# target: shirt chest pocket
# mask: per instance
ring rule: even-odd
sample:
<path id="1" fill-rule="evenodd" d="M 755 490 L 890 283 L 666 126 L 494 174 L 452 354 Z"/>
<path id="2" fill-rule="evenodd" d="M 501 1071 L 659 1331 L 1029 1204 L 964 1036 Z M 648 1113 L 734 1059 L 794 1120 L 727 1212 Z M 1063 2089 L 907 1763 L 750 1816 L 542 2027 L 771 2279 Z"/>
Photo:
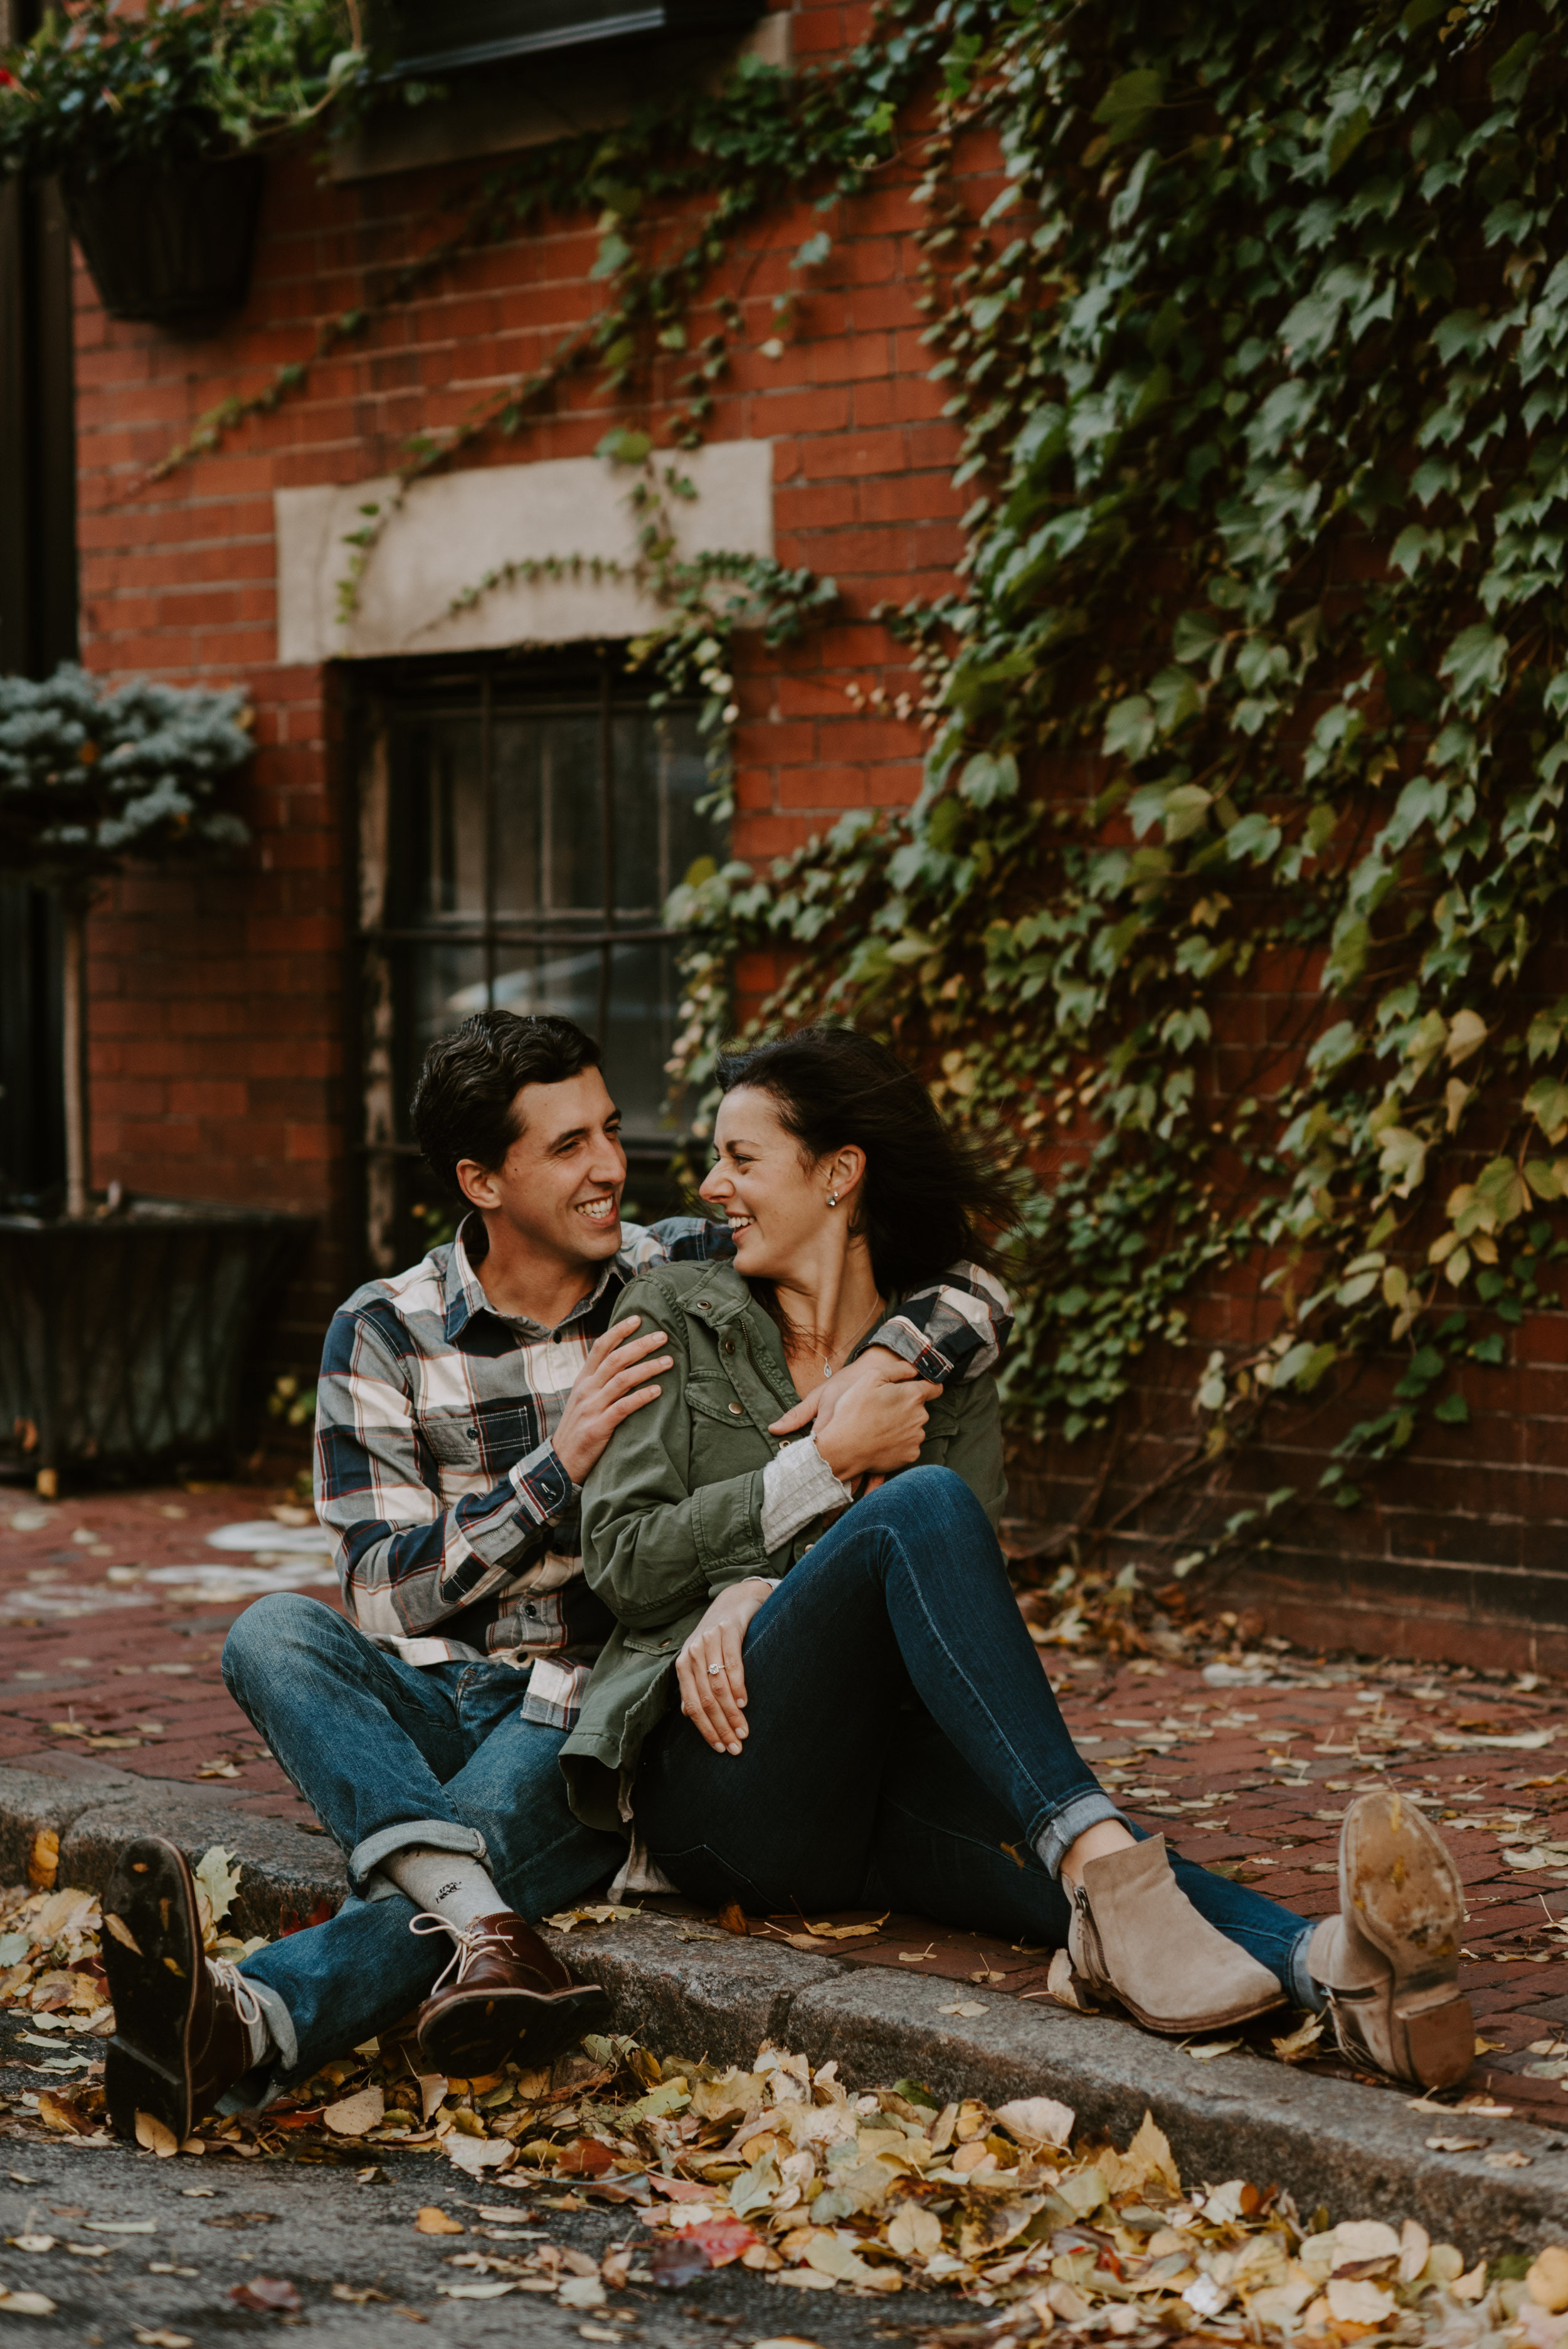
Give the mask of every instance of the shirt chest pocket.
<path id="1" fill-rule="evenodd" d="M 774 1448 L 751 1422 L 727 1381 L 718 1377 L 692 1378 L 686 1390 L 691 1450 L 690 1479 L 694 1486 L 740 1475 L 768 1464 Z"/>

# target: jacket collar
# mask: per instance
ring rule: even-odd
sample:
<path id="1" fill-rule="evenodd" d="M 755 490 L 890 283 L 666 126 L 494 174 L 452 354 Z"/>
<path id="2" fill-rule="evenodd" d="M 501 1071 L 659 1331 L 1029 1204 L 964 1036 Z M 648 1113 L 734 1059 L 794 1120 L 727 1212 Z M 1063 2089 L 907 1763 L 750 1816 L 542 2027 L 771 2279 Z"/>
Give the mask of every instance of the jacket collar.
<path id="1" fill-rule="evenodd" d="M 744 1319 L 757 1302 L 734 1265 L 719 1262 L 705 1267 L 697 1293 L 681 1299 L 685 1311 L 711 1330 L 721 1330 Z"/>

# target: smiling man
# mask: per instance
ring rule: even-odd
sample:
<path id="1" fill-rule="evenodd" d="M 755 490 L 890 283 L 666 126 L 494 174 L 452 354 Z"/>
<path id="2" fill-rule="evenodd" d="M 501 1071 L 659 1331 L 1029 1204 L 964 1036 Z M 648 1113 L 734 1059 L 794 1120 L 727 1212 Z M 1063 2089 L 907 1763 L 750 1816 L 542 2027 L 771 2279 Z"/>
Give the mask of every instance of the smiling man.
<path id="1" fill-rule="evenodd" d="M 732 1254 L 727 1226 L 686 1216 L 644 1229 L 619 1219 L 627 1162 L 596 1044 L 569 1019 L 489 1011 L 431 1048 L 413 1098 L 413 1128 L 429 1164 L 469 1206 L 457 1237 L 405 1273 L 360 1288 L 335 1315 L 324 1349 L 315 1426 L 317 1514 L 335 1536 L 346 1614 L 298 1593 L 264 1597 L 238 1619 L 223 1651 L 225 1682 L 345 1853 L 352 1893 L 335 1917 L 231 1966 L 204 1960 L 190 1869 L 174 1846 L 152 1837 L 129 1847 L 106 1893 L 106 1957 L 117 2020 L 105 2083 L 116 2128 L 131 2135 L 139 2110 L 184 2136 L 215 2103 L 253 2104 L 419 2007 L 419 2045 L 430 2071 L 469 2076 L 494 2070 L 522 2043 L 532 2064 L 607 2019 L 603 1992 L 574 1981 L 530 1923 L 624 1869 L 628 1842 L 574 1818 L 558 1758 L 611 1619 L 583 1578 L 578 1518 L 581 1486 L 620 1423 L 658 1396 L 665 1333 L 615 1317 L 622 1290 L 646 1265 Z M 922 1418 L 938 1381 L 979 1375 L 995 1361 L 1007 1323 L 1007 1299 L 985 1272 L 963 1263 L 888 1316 L 865 1355 L 776 1424 L 782 1433 L 826 1423 L 855 1381 L 884 1381 L 878 1407 Z M 792 1531 L 823 1506 L 819 1493 L 792 1503 Z"/>

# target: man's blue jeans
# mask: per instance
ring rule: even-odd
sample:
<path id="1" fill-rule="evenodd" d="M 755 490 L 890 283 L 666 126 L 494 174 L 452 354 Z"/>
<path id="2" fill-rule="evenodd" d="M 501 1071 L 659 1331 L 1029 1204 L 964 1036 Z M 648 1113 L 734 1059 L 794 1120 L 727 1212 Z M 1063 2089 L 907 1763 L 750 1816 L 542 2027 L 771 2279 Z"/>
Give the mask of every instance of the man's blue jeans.
<path id="1" fill-rule="evenodd" d="M 655 1862 L 693 1899 L 763 1914 L 852 1908 L 908 1910 L 943 1923 L 1053 1948 L 1066 1945 L 1070 1908 L 1057 1878 L 1062 1856 L 1088 1825 L 1121 1816 L 1077 1751 L 1024 1627 L 990 1524 L 970 1489 L 949 1469 L 910 1469 L 854 1505 L 784 1578 L 752 1620 L 744 1644 L 748 1732 L 738 1757 L 711 1750 L 685 1715 L 669 1713 L 645 1746 L 634 1793 L 637 1825 Z M 1206 1920 L 1263 1963 L 1302 2004 L 1323 2004 L 1305 1965 L 1311 1925 L 1259 1894 L 1171 1854 L 1180 1886 Z"/>
<path id="2" fill-rule="evenodd" d="M 260 1996 L 281 2056 L 271 2086 L 298 2077 L 398 2021 L 425 1996 L 452 1952 L 444 1936 L 411 1934 L 415 1908 L 377 1868 L 391 1852 L 418 1844 L 481 1858 L 511 1909 L 531 1920 L 573 1900 L 617 1869 L 627 1849 L 622 1837 L 586 1827 L 572 1816 L 558 1758 L 565 1733 L 519 1717 L 528 1675 L 507 1664 L 451 1662 L 419 1669 L 377 1649 L 333 1609 L 303 1595 L 280 1593 L 259 1599 L 232 1626 L 222 1656 L 225 1682 L 293 1782 L 307 1798 L 347 1858 L 352 1894 L 334 1919 L 284 1938 L 245 1961 L 241 1970 Z"/>

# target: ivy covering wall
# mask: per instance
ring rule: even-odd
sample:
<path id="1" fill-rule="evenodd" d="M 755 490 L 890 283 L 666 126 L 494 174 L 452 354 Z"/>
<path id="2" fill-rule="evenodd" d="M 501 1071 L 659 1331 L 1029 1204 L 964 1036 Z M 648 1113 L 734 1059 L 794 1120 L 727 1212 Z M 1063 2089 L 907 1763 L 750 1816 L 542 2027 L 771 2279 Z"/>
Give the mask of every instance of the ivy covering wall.
<path id="1" fill-rule="evenodd" d="M 769 1015 L 823 1011 L 876 1022 L 929 1058 L 939 1092 L 958 1115 L 1031 1149 L 1065 1135 L 1077 1146 L 1032 1201 L 1023 1341 L 1007 1376 L 1014 1413 L 1077 1434 L 1104 1427 L 1145 1346 L 1185 1338 L 1194 1288 L 1242 1267 L 1282 1308 L 1268 1344 L 1193 1361 L 1211 1457 L 1253 1427 L 1265 1404 L 1327 1392 L 1369 1354 L 1396 1352 L 1393 1400 L 1354 1427 L 1323 1482 L 1353 1501 L 1357 1463 L 1402 1449 L 1423 1405 L 1462 1421 L 1453 1362 L 1505 1361 L 1509 1329 L 1552 1282 L 1568 1180 L 1568 1001 L 1541 1000 L 1542 949 L 1563 935 L 1568 694 L 1563 595 L 1568 504 L 1563 21 L 1555 7 L 1186 2 L 954 15 L 942 126 L 927 150 L 924 308 L 972 488 L 963 587 L 944 604 L 885 616 L 920 661 L 933 739 L 924 792 L 906 819 L 853 815 L 765 880 L 732 865 L 686 897 L 712 954 L 685 1045 L 699 1080 L 719 1020 L 714 974 L 722 952 L 770 941 L 799 955 Z M 1212 1077 L 1223 1015 L 1259 957 L 1294 955 L 1308 1018 L 1259 1059 L 1257 1089 L 1219 1096 Z M 982 222 L 963 217 L 947 178 L 957 142 L 984 129 L 1000 140 L 1009 183 Z"/>
<path id="2" fill-rule="evenodd" d="M 674 558 L 665 501 L 682 494 L 677 451 L 701 438 L 742 314 L 712 287 L 745 224 L 808 197 L 828 223 L 800 246 L 777 334 L 810 333 L 810 288 L 832 260 L 832 221 L 894 160 L 917 161 L 929 352 L 960 437 L 966 554 L 950 597 L 880 615 L 915 669 L 909 710 L 929 740 L 925 790 L 906 815 L 854 814 L 773 872 L 695 870 L 673 907 L 690 937 L 685 1031 L 672 1075 L 700 1096 L 731 1015 L 727 977 L 738 951 L 780 948 L 789 974 L 763 1017 L 863 1019 L 924 1060 L 944 1105 L 1036 1170 L 1007 1392 L 1016 1424 L 1079 1436 L 1106 1428 L 1145 1348 L 1191 1340 L 1196 1299 L 1222 1281 L 1278 1300 L 1268 1341 L 1191 1356 L 1208 1457 L 1389 1359 L 1388 1398 L 1347 1435 L 1323 1481 L 1348 1503 L 1366 1463 L 1404 1448 L 1422 1411 L 1464 1420 L 1455 1365 L 1506 1361 L 1511 1327 L 1554 1288 L 1568 1181 L 1568 1001 L 1548 982 L 1563 926 L 1568 703 L 1563 595 L 1568 501 L 1568 263 L 1558 142 L 1565 109 L 1564 18 L 1551 2 L 1253 0 L 884 0 L 866 41 L 841 60 L 795 73 L 748 62 L 725 84 L 490 172 L 464 218 L 366 304 L 318 326 L 318 355 L 363 334 L 474 248 L 547 212 L 599 215 L 598 306 L 533 374 L 491 389 L 456 429 L 409 443 L 405 482 L 493 436 L 524 436 L 573 375 L 595 376 L 622 415 L 605 453 L 640 467 L 641 573 L 665 585 L 671 626 L 634 649 L 681 690 L 699 681 L 717 732 L 734 722 L 732 636 L 759 626 L 778 643 L 833 611 L 831 582 Z M 1294 1012 L 1243 1086 L 1216 1080 L 1228 1009 L 1260 971 L 1284 968 Z M 313 360 L 211 412 L 154 474 L 196 460 L 300 388 Z M 1003 190 L 981 220 L 965 211 L 962 162 L 1000 153 Z M 397 521 L 397 499 L 367 515 L 344 594 Z M 688 354 L 673 411 L 648 398 L 654 367 Z"/>

